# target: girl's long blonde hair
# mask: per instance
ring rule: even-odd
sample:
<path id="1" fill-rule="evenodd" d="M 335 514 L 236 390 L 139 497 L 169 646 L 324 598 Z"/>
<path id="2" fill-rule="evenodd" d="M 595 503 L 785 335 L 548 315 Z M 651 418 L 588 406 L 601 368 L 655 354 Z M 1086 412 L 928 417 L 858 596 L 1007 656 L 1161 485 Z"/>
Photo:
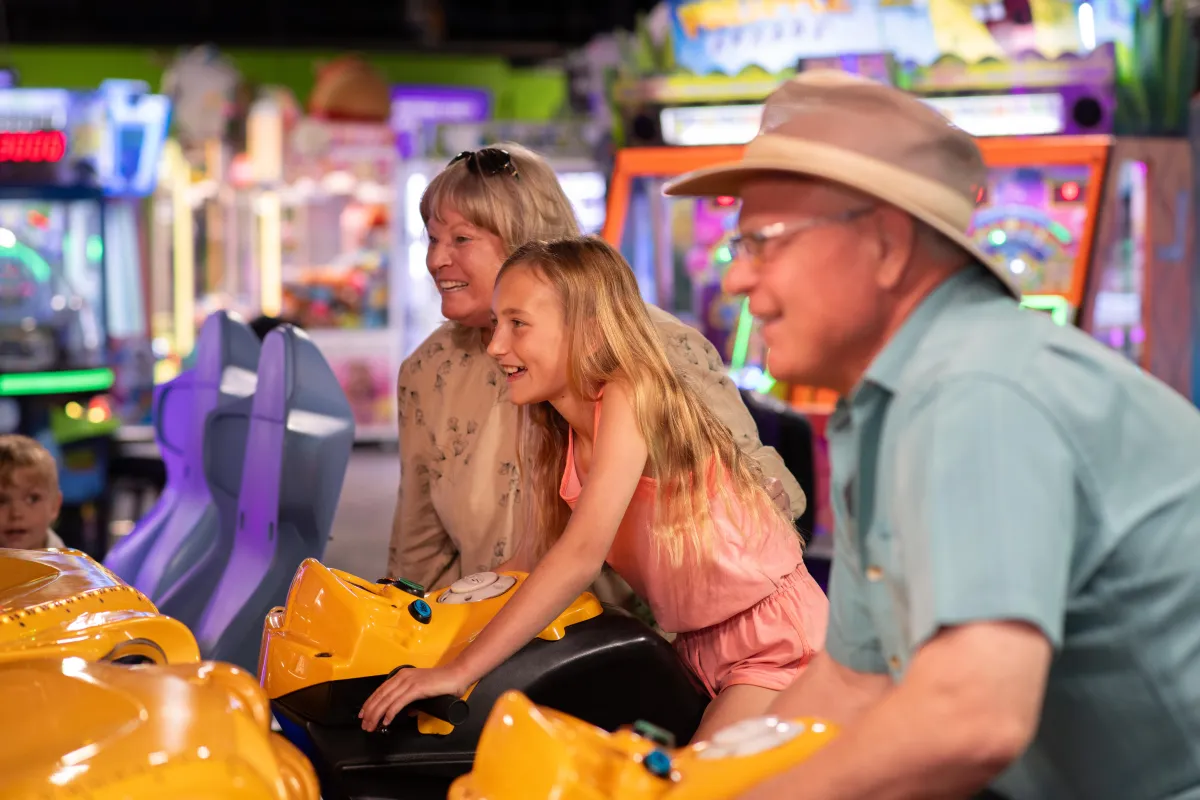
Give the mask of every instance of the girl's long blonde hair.
<path id="1" fill-rule="evenodd" d="M 748 515 L 742 521 L 751 530 L 770 520 L 784 522 L 784 516 L 764 490 L 759 466 L 740 451 L 731 433 L 670 364 L 660 336 L 650 318 L 633 273 L 620 254 L 603 240 L 589 236 L 528 243 L 516 250 L 502 266 L 496 283 L 514 269 L 534 269 L 556 292 L 563 302 L 567 342 L 569 387 L 580 396 L 595 400 L 606 383 L 620 382 L 629 389 L 640 431 L 647 444 L 650 468 L 658 484 L 654 534 L 661 551 L 673 565 L 709 552 L 713 540 L 712 489 L 722 502 L 739 504 Z M 571 512 L 558 493 L 566 462 L 569 425 L 549 402 L 522 406 L 518 444 L 528 525 L 525 539 L 529 555 L 536 558 L 545 552 L 563 531 Z"/>

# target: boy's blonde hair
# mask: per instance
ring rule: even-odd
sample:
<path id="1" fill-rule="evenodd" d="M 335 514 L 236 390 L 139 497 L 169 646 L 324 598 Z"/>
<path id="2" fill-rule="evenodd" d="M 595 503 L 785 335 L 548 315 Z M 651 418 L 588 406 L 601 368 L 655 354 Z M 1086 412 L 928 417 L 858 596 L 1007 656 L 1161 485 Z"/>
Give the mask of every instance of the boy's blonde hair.
<path id="1" fill-rule="evenodd" d="M 742 522 L 749 533 L 769 521 L 791 526 L 763 488 L 759 466 L 739 450 L 730 431 L 671 366 L 660 337 L 649 316 L 632 271 L 620 254 L 600 238 L 580 237 L 549 242 L 531 242 L 518 249 L 502 266 L 496 282 L 513 269 L 531 269 L 550 285 L 562 300 L 565 317 L 568 383 L 574 393 L 595 400 L 606 383 L 619 382 L 629 388 L 640 433 L 646 441 L 651 469 L 658 485 L 654 534 L 662 551 L 673 565 L 710 551 L 713 530 L 712 499 L 714 490 L 728 508 L 738 504 L 748 515 Z M 559 495 L 559 485 L 566 463 L 569 425 L 549 402 L 522 406 L 518 443 L 530 535 L 528 555 L 539 557 L 563 531 L 571 512 Z"/>
<path id="2" fill-rule="evenodd" d="M 518 144 L 504 142 L 481 148 L 506 151 L 512 164 L 512 170 L 489 175 L 472 170 L 467 158 L 450 164 L 431 180 L 421 198 L 419 210 L 426 226 L 449 206 L 474 225 L 497 235 L 509 254 L 528 241 L 578 236 L 580 232 L 574 211 L 553 170 L 543 157 Z"/>
<path id="3" fill-rule="evenodd" d="M 0 488 L 7 488 L 11 486 L 16 472 L 23 469 L 33 470 L 48 492 L 57 493 L 59 488 L 56 462 L 51 454 L 36 440 L 27 436 L 15 434 L 0 435 Z"/>

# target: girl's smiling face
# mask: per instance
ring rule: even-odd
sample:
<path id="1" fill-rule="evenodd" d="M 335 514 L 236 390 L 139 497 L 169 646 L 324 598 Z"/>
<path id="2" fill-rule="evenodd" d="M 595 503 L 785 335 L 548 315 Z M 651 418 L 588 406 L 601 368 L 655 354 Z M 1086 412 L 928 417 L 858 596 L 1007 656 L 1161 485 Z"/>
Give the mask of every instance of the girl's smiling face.
<path id="1" fill-rule="evenodd" d="M 510 401 L 519 405 L 559 400 L 569 393 L 567 337 L 563 304 L 557 293 L 535 268 L 524 266 L 507 272 L 502 280 L 496 283 L 492 306 L 496 326 L 487 350 L 497 361 L 507 376 Z"/>
<path id="2" fill-rule="evenodd" d="M 453 206 L 443 206 L 437 215 L 429 219 L 427 226 L 429 241 L 426 258 L 426 265 L 435 282 L 441 297 L 441 311 L 446 318 L 471 327 L 486 328 L 490 323 L 491 311 L 490 307 L 497 274 L 507 255 L 501 238 L 492 232 L 477 227 L 468 221 Z"/>

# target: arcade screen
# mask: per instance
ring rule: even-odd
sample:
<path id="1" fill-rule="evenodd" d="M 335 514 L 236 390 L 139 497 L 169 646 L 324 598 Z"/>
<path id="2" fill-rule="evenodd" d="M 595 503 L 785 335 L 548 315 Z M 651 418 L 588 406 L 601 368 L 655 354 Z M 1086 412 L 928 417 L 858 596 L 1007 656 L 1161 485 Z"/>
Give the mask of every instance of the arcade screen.
<path id="1" fill-rule="evenodd" d="M 766 351 L 757 325 L 746 310 L 744 298 L 723 293 L 721 283 L 732 257 L 727 243 L 736 231 L 739 202 L 733 197 L 701 198 L 664 198 L 661 193 L 665 179 L 645 176 L 634 178 L 621 246 L 622 252 L 635 271 L 643 297 L 701 331 L 721 353 L 739 387 L 767 392 L 775 385 L 765 368 Z"/>
<path id="2" fill-rule="evenodd" d="M 100 367 L 104 365 L 106 336 L 103 308 L 103 244 L 100 234 L 101 208 L 98 200 L 60 201 L 0 201 L 0 372 L 33 372 Z"/>
<path id="3" fill-rule="evenodd" d="M 990 169 L 988 184 L 981 193 L 970 233 L 985 251 L 1006 266 L 1031 305 L 1049 311 L 1055 299 L 1038 300 L 1047 296 L 1070 296 L 1076 279 L 1077 262 L 1088 213 L 1089 192 L 1100 189 L 1090 186 L 1091 169 L 1083 164 L 1050 167 L 1028 166 Z"/>

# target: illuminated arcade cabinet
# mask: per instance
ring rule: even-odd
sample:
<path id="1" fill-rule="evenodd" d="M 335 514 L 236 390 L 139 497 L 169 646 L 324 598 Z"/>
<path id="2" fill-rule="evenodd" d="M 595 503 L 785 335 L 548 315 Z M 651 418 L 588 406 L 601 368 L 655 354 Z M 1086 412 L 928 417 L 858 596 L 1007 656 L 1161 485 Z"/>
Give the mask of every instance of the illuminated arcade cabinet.
<path id="1" fill-rule="evenodd" d="M 978 137 L 990 172 L 973 223 L 973 234 L 985 251 L 1007 266 L 1023 293 L 1023 305 L 1047 312 L 1061 324 L 1076 324 L 1194 401 L 1193 356 L 1196 333 L 1193 283 L 1198 267 L 1191 230 L 1194 186 L 1191 148 L 1185 138 L 1113 136 L 1116 111 L 1114 49 L 1111 43 L 1093 49 L 1086 57 L 1064 61 L 1026 60 L 1012 67 L 1026 88 L 1017 94 L 1002 71 L 932 68 L 915 71 L 912 88 L 959 126 Z"/>
<path id="2" fill-rule="evenodd" d="M 619 248 L 635 270 L 643 297 L 700 330 L 722 355 L 739 387 L 787 398 L 788 388 L 771 377 L 765 367 L 766 350 L 744 298 L 724 294 L 720 283 L 731 261 L 728 242 L 735 232 L 739 206 L 736 198 L 664 198 L 661 191 L 668 181 L 684 173 L 741 157 L 741 146 L 756 134 L 762 115 L 761 97 L 777 85 L 777 79 L 762 78 L 744 86 L 712 84 L 708 95 L 724 101 L 706 105 L 665 105 L 669 83 L 642 82 L 639 96 L 626 97 L 626 129 L 641 131 L 633 139 L 644 144 L 618 150 L 609 189 L 603 237 Z M 755 102 L 732 102 L 745 92 L 759 96 Z"/>
<path id="3" fill-rule="evenodd" d="M 90 541 L 71 525 L 72 511 L 102 524 L 103 515 L 90 505 L 102 499 L 106 479 L 109 436 L 123 420 L 139 422 L 149 415 L 153 360 L 147 335 L 140 215 L 142 199 L 152 191 L 169 113 L 169 101 L 137 82 L 105 81 L 97 91 L 75 92 L 64 89 L 0 89 L 0 432 L 20 432 L 37 438 L 57 455 L 65 507 L 59 530 L 68 544 L 83 546 L 99 558 L 107 545 L 106 524 L 94 525 Z"/>

